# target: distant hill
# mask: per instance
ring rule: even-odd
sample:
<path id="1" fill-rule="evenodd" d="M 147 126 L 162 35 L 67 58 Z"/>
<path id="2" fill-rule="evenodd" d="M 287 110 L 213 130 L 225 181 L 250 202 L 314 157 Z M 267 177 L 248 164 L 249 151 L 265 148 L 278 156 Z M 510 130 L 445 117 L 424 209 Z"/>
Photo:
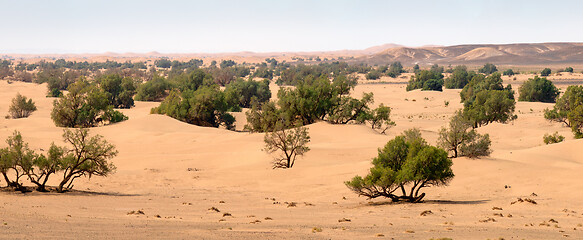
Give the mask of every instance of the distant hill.
<path id="1" fill-rule="evenodd" d="M 410 47 L 394 44 L 386 44 L 358 50 L 315 51 L 309 52 L 251 52 L 247 51 L 224 53 L 160 53 L 155 51 L 146 53 L 116 53 L 112 52 L 79 54 L 6 54 L 0 55 L 0 59 L 9 59 L 26 60 L 32 62 L 42 59 L 53 60 L 61 58 L 78 61 L 103 61 L 107 60 L 130 61 L 141 61 L 167 57 L 167 58 L 184 61 L 194 58 L 204 59 L 205 61 L 231 59 L 239 62 L 256 63 L 263 62 L 265 58 L 275 58 L 281 61 L 310 64 L 318 63 L 321 61 L 309 60 L 318 57 L 323 60 L 336 61 L 341 58 L 350 63 L 383 64 L 399 61 L 404 65 L 409 66 L 416 64 L 425 65 L 435 64 L 444 65 L 482 65 L 486 63 L 492 63 L 498 65 L 520 65 L 524 66 L 569 64 L 583 66 L 583 43 L 522 43 L 520 44 L 483 44 L 444 46 L 431 45 L 419 47 Z"/>
<path id="2" fill-rule="evenodd" d="M 465 45 L 430 47 L 420 47 L 416 48 L 404 47 L 397 47 L 391 48 L 369 55 L 356 58 L 354 62 L 364 62 L 370 64 L 385 64 L 389 62 L 398 61 L 404 64 L 409 65 L 418 64 L 423 65 L 436 63 L 441 65 L 450 64 L 483 64 L 488 62 L 496 64 L 529 65 L 548 64 L 571 63 L 583 63 L 583 43 L 525 43 L 523 44 L 493 44 Z"/>

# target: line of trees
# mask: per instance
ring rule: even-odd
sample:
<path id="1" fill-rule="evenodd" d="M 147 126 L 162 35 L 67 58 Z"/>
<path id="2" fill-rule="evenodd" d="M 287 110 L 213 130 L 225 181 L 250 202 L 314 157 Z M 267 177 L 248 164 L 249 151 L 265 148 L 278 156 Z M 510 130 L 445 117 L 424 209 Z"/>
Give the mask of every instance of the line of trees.
<path id="1" fill-rule="evenodd" d="M 116 156 L 118 153 L 114 146 L 105 140 L 100 135 L 90 136 L 88 129 L 75 129 L 73 130 L 65 129 L 63 135 L 63 140 L 68 144 L 65 146 L 57 146 L 53 142 L 46 153 L 38 153 L 32 150 L 24 140 L 20 132 L 16 131 L 11 136 L 6 139 L 7 147 L 0 149 L 0 172 L 7 186 L 18 191 L 28 191 L 28 188 L 23 184 L 23 180 L 27 179 L 36 186 L 36 190 L 42 192 L 50 191 L 47 185 L 50 177 L 60 175 L 62 176 L 54 190 L 61 193 L 72 190 L 74 181 L 80 177 L 103 176 L 107 176 L 115 172 L 116 168 L 109 160 Z"/>

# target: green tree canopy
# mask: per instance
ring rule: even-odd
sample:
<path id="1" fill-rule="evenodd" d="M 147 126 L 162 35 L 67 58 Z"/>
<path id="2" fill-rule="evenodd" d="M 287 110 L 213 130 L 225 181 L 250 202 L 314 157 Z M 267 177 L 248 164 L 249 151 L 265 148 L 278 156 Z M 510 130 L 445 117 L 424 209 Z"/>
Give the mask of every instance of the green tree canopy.
<path id="1" fill-rule="evenodd" d="M 550 81 L 545 78 L 540 78 L 536 76 L 530 79 L 523 84 L 519 89 L 519 101 L 540 102 L 554 103 L 556 98 L 559 94 L 559 91 L 555 85 Z"/>

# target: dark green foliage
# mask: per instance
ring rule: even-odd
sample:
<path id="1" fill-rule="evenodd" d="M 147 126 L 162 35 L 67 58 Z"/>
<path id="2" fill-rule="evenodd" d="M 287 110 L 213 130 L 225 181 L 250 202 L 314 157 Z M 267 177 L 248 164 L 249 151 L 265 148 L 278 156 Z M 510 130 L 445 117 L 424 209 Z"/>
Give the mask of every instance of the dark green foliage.
<path id="1" fill-rule="evenodd" d="M 505 76 L 511 76 L 515 75 L 514 71 L 512 69 L 508 69 L 504 71 L 503 74 Z"/>
<path id="2" fill-rule="evenodd" d="M 419 71 L 420 71 L 420 66 L 417 64 L 415 64 L 413 68 L 413 72 L 416 73 Z"/>
<path id="3" fill-rule="evenodd" d="M 437 71 L 422 70 L 414 74 L 416 76 L 412 76 L 407 86 L 406 90 L 409 91 L 416 89 L 429 90 L 442 91 L 443 80 L 444 75 Z"/>
<path id="4" fill-rule="evenodd" d="M 412 202 L 420 202 L 425 195 L 424 193 L 419 194 L 421 189 L 425 187 L 445 185 L 454 177 L 453 171 L 451 170 L 452 162 L 447 156 L 447 152 L 439 148 L 427 144 L 424 139 L 420 137 L 420 131 L 414 130 L 390 140 L 383 148 L 378 150 L 378 156 L 373 159 L 373 166 L 370 170 L 368 175 L 364 177 L 356 176 L 350 181 L 345 182 L 346 186 L 354 192 L 360 195 L 370 198 L 374 198 L 382 196 L 387 197 L 394 201 L 406 200 Z"/>
<path id="5" fill-rule="evenodd" d="M 506 90 L 484 90 L 477 93 L 473 101 L 468 100 L 464 104 L 464 110 L 463 112 L 466 117 L 472 121 L 474 128 L 496 122 L 506 123 L 517 118 L 514 114 L 515 106 L 515 100 L 511 97 L 511 93 Z"/>
<path id="6" fill-rule="evenodd" d="M 272 153 L 277 151 L 281 151 L 280 156 L 275 158 L 273 164 L 273 168 L 291 168 L 294 166 L 296 158 L 303 155 L 310 150 L 306 145 L 310 142 L 310 137 L 307 128 L 299 126 L 289 129 L 283 125 L 282 121 L 278 123 L 273 131 L 265 134 L 264 138 L 265 146 L 264 150 L 269 153 Z"/>
<path id="7" fill-rule="evenodd" d="M 430 71 L 436 73 L 442 74 L 444 71 L 444 70 L 443 66 L 439 66 L 438 64 L 435 64 L 431 66 Z"/>
<path id="8" fill-rule="evenodd" d="M 231 67 L 237 65 L 235 64 L 237 63 L 232 60 L 222 60 L 220 64 L 220 68 L 226 68 Z"/>
<path id="9" fill-rule="evenodd" d="M 515 105 L 514 92 L 509 84 L 505 89 L 502 84 L 501 74 L 496 72 L 487 77 L 480 74 L 475 75 L 469 83 L 464 88 L 459 94 L 464 105 L 463 115 L 472 122 L 474 128 L 493 122 L 500 122 L 505 123 L 515 119 L 518 117 L 514 113 Z"/>
<path id="10" fill-rule="evenodd" d="M 478 70 L 479 73 L 483 73 L 487 75 L 491 74 L 498 71 L 496 66 L 495 65 L 490 63 L 486 63 L 483 67 Z"/>
<path id="11" fill-rule="evenodd" d="M 523 84 L 519 89 L 519 101 L 540 102 L 554 103 L 556 98 L 559 94 L 559 91 L 553 83 L 545 78 L 540 78 L 536 76 L 530 79 Z"/>
<path id="12" fill-rule="evenodd" d="M 234 129 L 234 117 L 226 112 L 230 107 L 225 98 L 225 94 L 216 86 L 203 86 L 194 91 L 190 89 L 180 93 L 178 90 L 171 90 L 170 95 L 161 103 L 159 107 L 152 108 L 151 113 L 158 114 L 163 114 L 187 123 L 207 127 L 215 127 L 224 126 L 228 129 Z"/>
<path id="13" fill-rule="evenodd" d="M 571 67 L 566 67 L 564 71 L 565 72 L 573 73 L 574 69 Z"/>
<path id="14" fill-rule="evenodd" d="M 572 132 L 574 133 L 576 139 L 577 138 L 583 138 L 583 105 L 579 105 L 576 107 L 568 113 L 567 117 L 571 125 Z"/>
<path id="15" fill-rule="evenodd" d="M 154 65 L 159 68 L 170 68 L 172 66 L 172 62 L 170 60 L 166 59 L 159 59 L 154 62 Z"/>
<path id="16" fill-rule="evenodd" d="M 136 97 L 135 95 L 135 100 L 140 101 L 159 101 L 163 99 L 167 95 L 166 91 L 170 89 L 170 83 L 164 78 L 156 76 L 151 80 L 144 83 L 138 87 Z"/>
<path id="17" fill-rule="evenodd" d="M 549 76 L 552 72 L 550 68 L 544 68 L 541 72 L 541 76 Z"/>
<path id="18" fill-rule="evenodd" d="M 380 78 L 381 74 L 381 72 L 377 70 L 373 70 L 371 71 L 365 75 L 365 78 L 368 80 L 376 80 Z"/>
<path id="19" fill-rule="evenodd" d="M 253 103 L 250 111 L 246 112 L 247 123 L 244 127 L 245 130 L 252 132 L 265 132 L 274 131 L 276 126 L 278 122 L 282 122 L 285 124 L 289 124 L 290 120 L 286 119 L 280 108 L 277 107 L 275 102 L 270 101 L 260 105 L 256 102 Z"/>
<path id="20" fill-rule="evenodd" d="M 37 109 L 32 99 L 28 99 L 24 96 L 19 93 L 17 93 L 16 97 L 12 99 L 11 104 L 9 108 L 9 113 L 10 117 L 15 118 L 25 118 L 29 116 L 33 112 L 37 110 Z"/>
<path id="21" fill-rule="evenodd" d="M 172 82 L 180 91 L 192 90 L 196 90 L 203 85 L 210 86 L 214 84 L 214 82 L 212 74 L 208 73 L 201 69 L 197 69 L 187 73 L 182 73 L 172 78 L 169 77 L 168 82 Z M 171 84 L 167 83 L 169 88 L 171 88 Z"/>
<path id="22" fill-rule="evenodd" d="M 502 83 L 503 81 L 499 72 L 486 77 L 480 74 L 475 74 L 468 84 L 464 87 L 460 93 L 461 101 L 464 102 L 468 100 L 472 100 L 478 92 L 485 90 L 503 90 L 505 89 Z M 510 89 L 510 85 L 508 85 L 506 89 Z"/>
<path id="23" fill-rule="evenodd" d="M 268 101 L 271 97 L 271 92 L 269 88 L 269 80 L 265 79 L 262 81 L 255 81 L 251 79 L 246 81 L 242 79 L 239 79 L 226 86 L 225 91 L 227 101 L 231 102 L 231 98 L 239 107 L 249 108 L 253 104 L 251 104 L 254 99 L 261 104 Z"/>
<path id="24" fill-rule="evenodd" d="M 100 88 L 104 90 L 107 94 L 108 99 L 110 104 L 115 108 L 130 108 L 134 106 L 134 102 L 133 97 L 136 92 L 136 86 L 134 81 L 130 78 L 123 78 L 117 74 L 113 74 L 111 75 L 105 75 L 98 78 L 96 80 L 99 84 Z"/>
<path id="25" fill-rule="evenodd" d="M 423 90 L 442 91 L 442 87 L 444 83 L 443 80 L 444 79 L 429 79 L 423 83 L 423 87 L 422 90 Z"/>
<path id="26" fill-rule="evenodd" d="M 274 73 L 273 70 L 272 70 L 265 66 L 266 67 L 260 67 L 256 69 L 253 75 L 253 77 L 265 78 L 266 79 L 272 80 L 273 78 Z"/>
<path id="27" fill-rule="evenodd" d="M 561 135 L 558 134 L 558 132 L 555 132 L 555 133 L 551 135 L 549 134 L 545 134 L 543 137 L 543 142 L 548 145 L 548 144 L 552 144 L 557 143 L 564 141 L 565 137 Z"/>
<path id="28" fill-rule="evenodd" d="M 570 113 L 578 107 L 583 105 L 583 86 L 577 86 L 573 85 L 568 87 L 564 94 L 556 100 L 556 103 L 552 110 L 546 109 L 544 115 L 547 120 L 565 123 L 568 127 L 572 127 L 571 123 L 573 119 L 569 117 Z M 576 115 L 572 115 L 573 117 Z"/>
<path id="29" fill-rule="evenodd" d="M 35 81 L 37 83 L 47 83 L 48 93 L 48 97 L 58 97 L 62 94 L 61 91 L 67 89 L 69 85 L 73 83 L 78 79 L 87 74 L 80 71 L 71 70 L 67 71 L 61 68 L 57 68 L 53 69 L 48 68 L 42 70 L 37 73 Z"/>
<path id="30" fill-rule="evenodd" d="M 113 123 L 120 120 L 128 119 L 120 113 L 117 113 L 109 103 L 108 94 L 101 89 L 83 80 L 80 80 L 75 83 L 70 85 L 68 89 L 68 94 L 54 101 L 51 117 L 57 127 L 94 127 L 101 123 Z"/>
<path id="31" fill-rule="evenodd" d="M 364 64 L 360 65 L 349 65 L 343 62 L 332 62 L 330 63 L 321 63 L 317 65 L 309 65 L 299 64 L 295 66 L 292 66 L 280 64 L 279 66 L 279 70 L 281 73 L 281 77 L 275 82 L 279 85 L 292 85 L 294 86 L 308 78 L 315 79 L 325 76 L 327 77 L 332 76 L 337 76 L 349 74 L 355 72 L 365 74 L 371 71 L 372 69 Z"/>
<path id="32" fill-rule="evenodd" d="M 405 72 L 401 63 L 397 61 L 398 62 L 395 62 L 391 63 L 387 71 L 387 75 L 394 78 L 398 76 L 402 73 Z"/>
<path id="33" fill-rule="evenodd" d="M 453 70 L 451 75 L 443 81 L 446 88 L 451 89 L 463 89 L 476 74 L 472 71 L 468 72 L 466 66 L 462 65 L 458 66 L 456 66 Z"/>
<path id="34" fill-rule="evenodd" d="M 267 103 L 262 106 L 255 104 L 250 111 L 246 114 L 248 123 L 246 129 L 252 131 L 272 131 L 278 120 L 283 122 L 283 126 L 291 126 L 298 121 L 302 125 L 310 124 L 320 120 L 326 120 L 335 123 L 340 123 L 344 124 L 350 122 L 362 123 L 371 119 L 372 115 L 371 111 L 368 105 L 373 102 L 372 94 L 365 94 L 361 100 L 347 96 L 354 87 L 356 83 L 355 79 L 350 79 L 343 75 L 339 75 L 332 82 L 325 76 L 315 79 L 308 77 L 304 79 L 294 88 L 282 88 L 278 93 L 278 103 Z"/>
<path id="35" fill-rule="evenodd" d="M 372 114 L 370 110 L 369 105 L 373 103 L 374 98 L 372 93 L 364 93 L 362 99 L 360 100 L 347 96 L 341 96 L 338 105 L 329 115 L 328 120 L 335 124 L 346 124 L 354 120 L 357 123 L 363 123 L 368 120 L 372 118 Z"/>

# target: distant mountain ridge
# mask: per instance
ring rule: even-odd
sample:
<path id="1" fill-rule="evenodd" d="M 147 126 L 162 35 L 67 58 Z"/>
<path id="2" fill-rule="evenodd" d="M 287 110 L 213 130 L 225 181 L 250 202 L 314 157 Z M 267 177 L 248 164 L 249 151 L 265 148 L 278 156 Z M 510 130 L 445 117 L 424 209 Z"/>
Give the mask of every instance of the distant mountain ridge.
<path id="1" fill-rule="evenodd" d="M 583 43 L 520 43 L 518 44 L 480 44 L 414 48 L 410 47 L 398 47 L 386 49 L 371 55 L 359 57 L 355 61 L 373 64 L 382 64 L 394 61 L 399 61 L 406 65 L 419 64 L 481 64 L 489 62 L 496 64 L 513 64 L 518 65 L 564 63 L 583 63 Z"/>

